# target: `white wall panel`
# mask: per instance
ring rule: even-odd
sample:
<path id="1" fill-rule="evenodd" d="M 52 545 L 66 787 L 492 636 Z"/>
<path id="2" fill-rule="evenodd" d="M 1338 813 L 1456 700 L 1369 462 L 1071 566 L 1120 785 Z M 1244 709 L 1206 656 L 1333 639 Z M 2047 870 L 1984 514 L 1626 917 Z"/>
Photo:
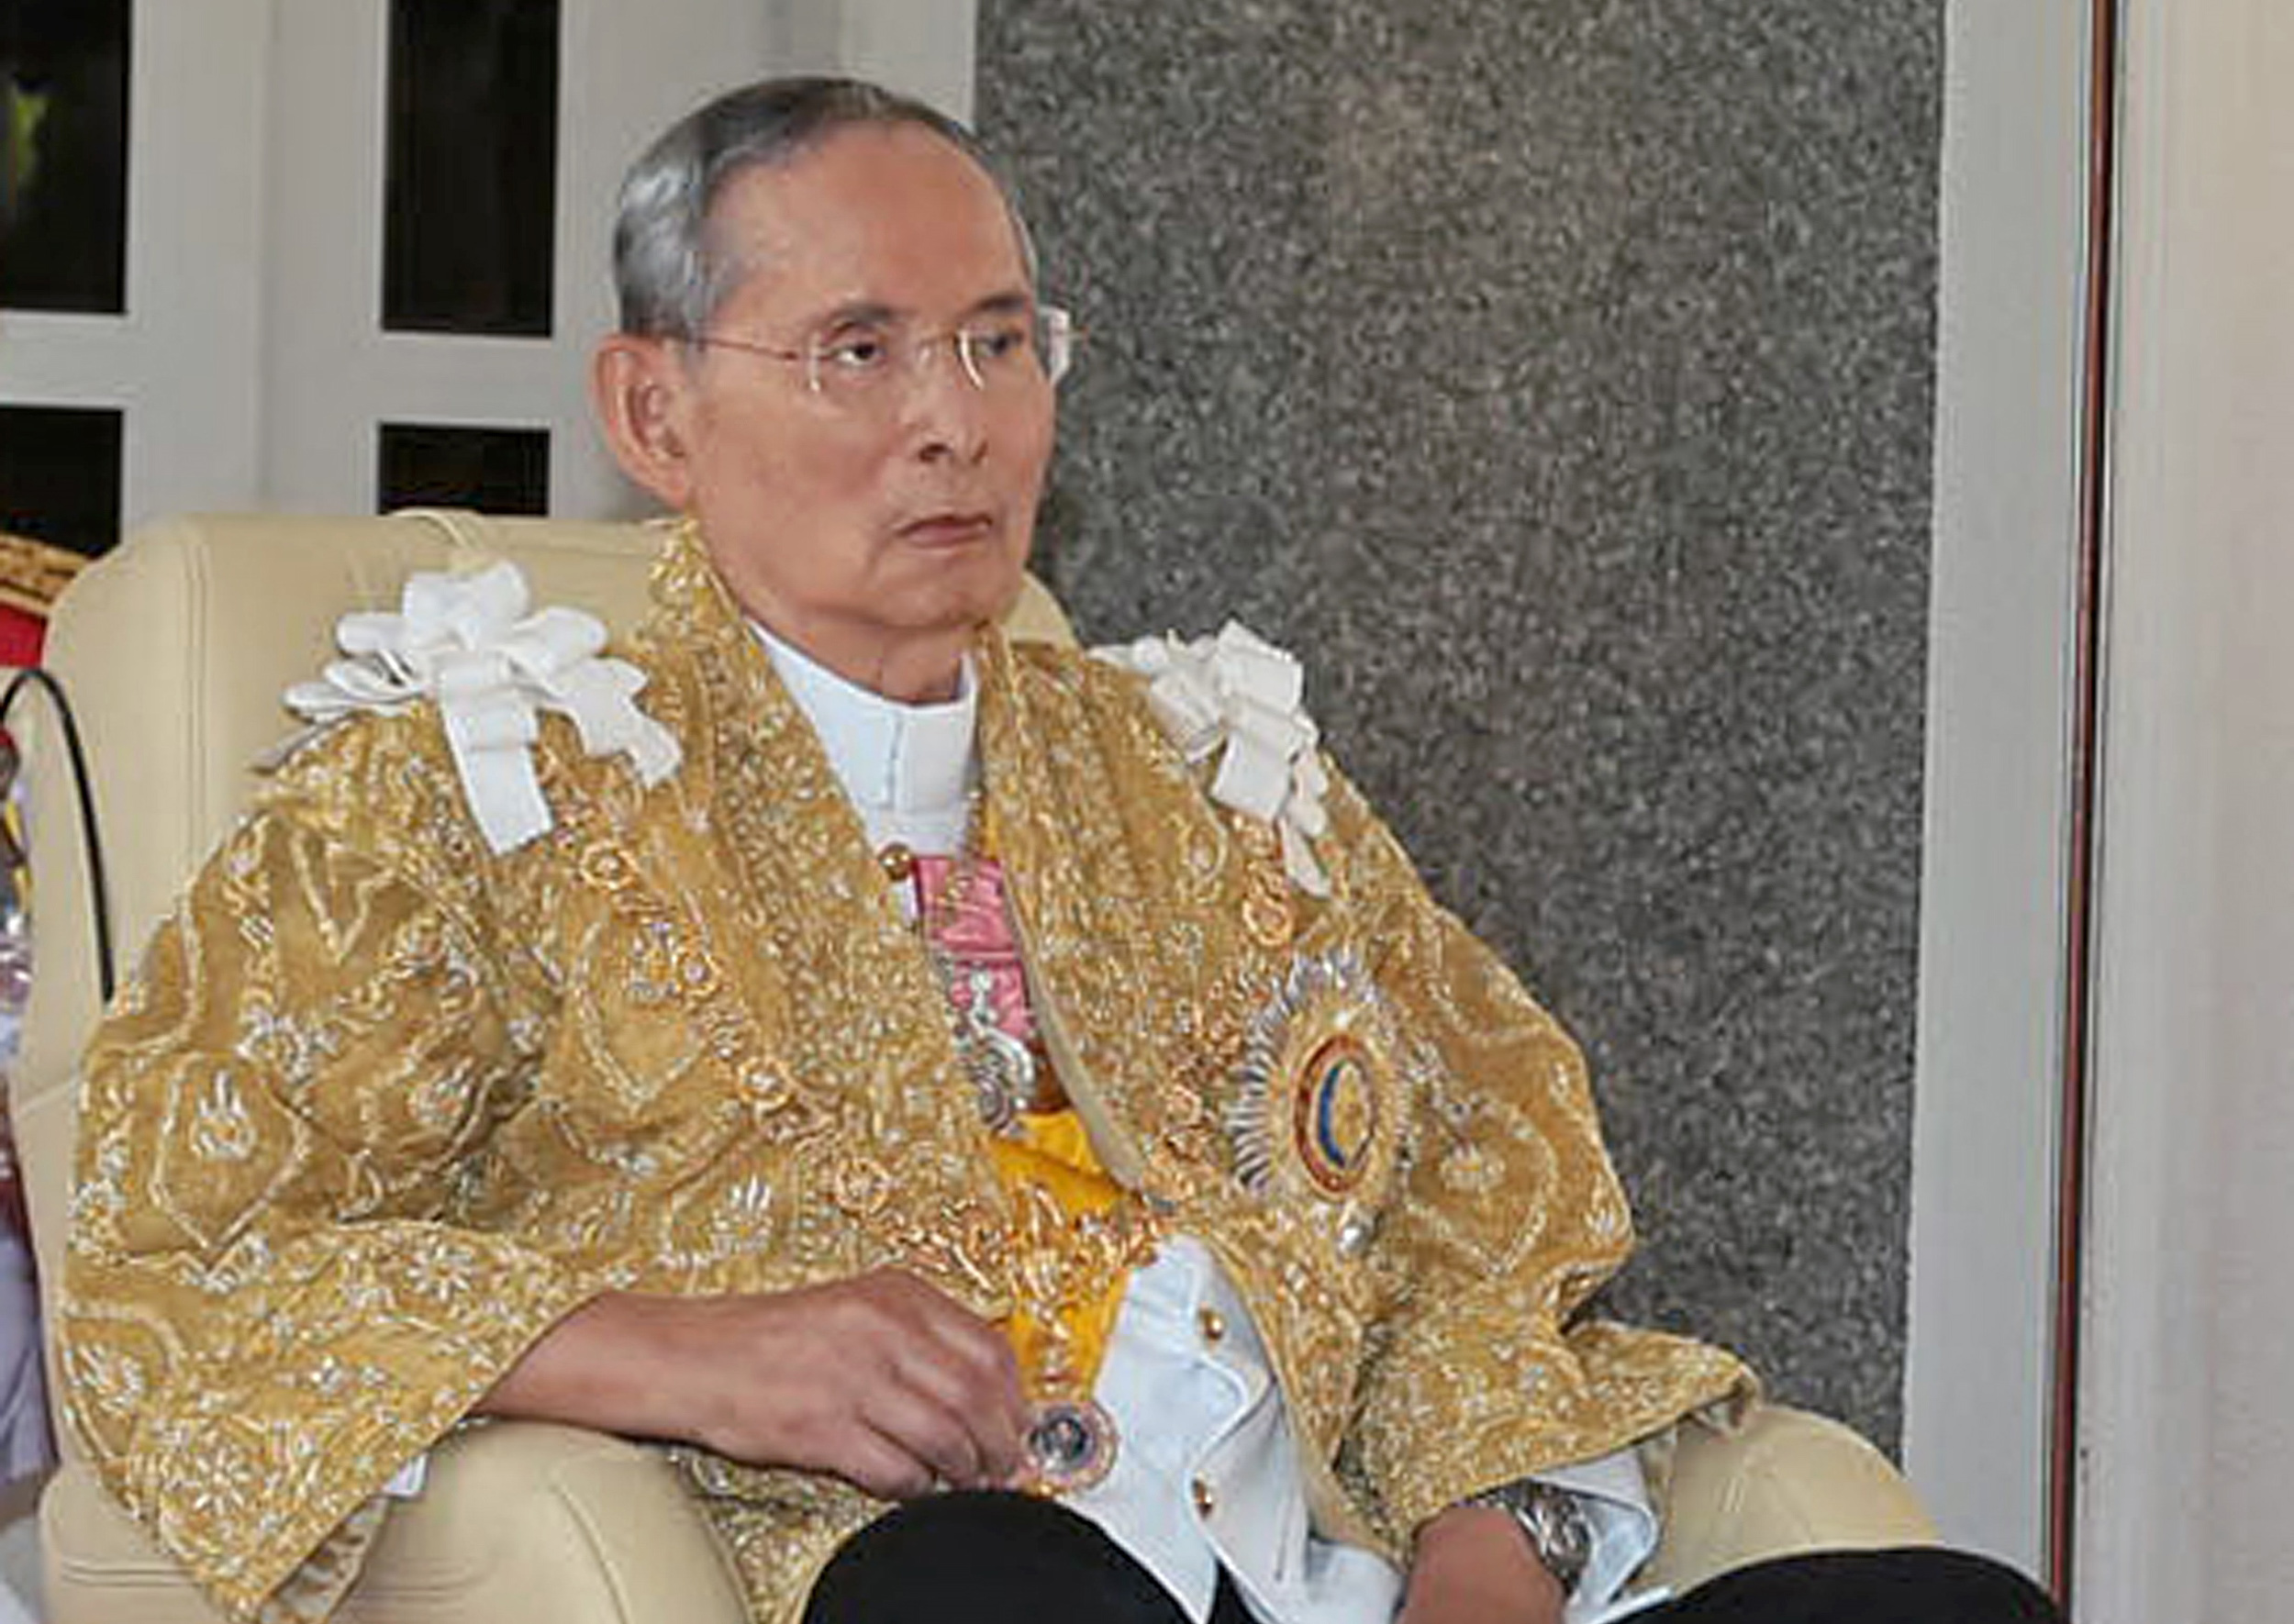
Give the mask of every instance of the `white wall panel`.
<path id="1" fill-rule="evenodd" d="M 1905 1463 L 1949 1538 L 2038 1573 L 2043 1561 L 2053 1276 L 2055 1144 L 2063 1051 L 2064 922 L 2074 574 L 2078 539 L 2078 434 L 2088 39 L 2084 0 L 2004 6 L 1983 0 L 1954 0 L 1948 10 L 1936 484 L 1906 1408 Z"/>
<path id="2" fill-rule="evenodd" d="M 2294 15 L 2278 0 L 2133 0 L 2129 4 L 2109 712 L 2095 1155 L 2077 1609 L 2084 1624 L 2142 1624 L 2166 1617 L 2211 1623 L 2285 1616 L 2293 1592 L 2294 1410 L 2288 1403 L 2287 1349 L 2294 1344 L 2294 641 L 2285 634 L 2294 590 L 2294 216 L 2283 205 L 2294 190 Z"/>
<path id="3" fill-rule="evenodd" d="M 970 120 L 975 80 L 976 0 L 774 0 L 771 9 L 777 58 L 792 71 L 840 72 L 870 79 L 924 100 L 960 119 Z"/>
<path id="4" fill-rule="evenodd" d="M 384 332 L 379 326 L 386 7 L 384 0 L 344 0 L 323 6 L 281 6 L 279 60 L 284 66 L 273 136 L 274 200 L 270 243 L 277 290 L 267 384 L 276 422 L 265 463 L 265 497 L 271 505 L 321 510 L 362 509 L 372 504 L 374 424 L 386 420 L 546 427 L 552 432 L 551 508 L 566 515 L 596 516 L 637 507 L 592 429 L 586 395 L 588 354 L 613 320 L 608 259 L 612 201 L 622 172 L 648 139 L 706 95 L 773 71 L 771 17 L 755 0 L 691 0 L 639 7 L 606 0 L 565 0 L 560 95 L 555 331 L 546 341 Z"/>
<path id="5" fill-rule="evenodd" d="M 551 506 L 572 516 L 631 511 L 640 506 L 597 441 L 585 400 L 588 353 L 614 319 L 607 258 L 612 201 L 621 172 L 647 139 L 709 93 L 798 66 L 873 75 L 961 115 L 969 112 L 973 67 L 971 0 L 562 0 L 555 332 L 540 341 L 384 332 L 380 327 L 387 0 L 139 0 L 134 16 L 128 313 L 124 318 L 12 313 L 0 319 L 0 403 L 126 406 L 124 511 L 128 524 L 181 509 L 265 507 L 360 512 L 373 504 L 376 424 L 387 420 L 544 427 L 551 431 Z"/>
<path id="6" fill-rule="evenodd" d="M 262 417 L 258 366 L 266 285 L 262 244 L 264 137 L 273 0 L 139 0 L 132 13 L 128 312 L 121 317 L 0 313 L 0 403 L 127 407 L 121 511 L 127 523 L 188 506 L 247 506 L 255 490 Z"/>

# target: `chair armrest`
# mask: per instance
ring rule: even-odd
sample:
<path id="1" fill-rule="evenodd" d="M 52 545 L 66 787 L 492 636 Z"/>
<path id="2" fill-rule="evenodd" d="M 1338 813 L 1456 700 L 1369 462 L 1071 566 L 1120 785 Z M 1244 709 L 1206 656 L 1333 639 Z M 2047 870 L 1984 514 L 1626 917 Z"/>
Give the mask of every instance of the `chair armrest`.
<path id="1" fill-rule="evenodd" d="M 1665 1500 L 1661 1546 L 1638 1581 L 1683 1591 L 1729 1570 L 1770 1558 L 1819 1549 L 1888 1547 L 1935 1543 L 1939 1534 L 1905 1479 L 1873 1446 L 1843 1426 L 1807 1412 L 1764 1405 L 1741 1426 L 1726 1432 L 1697 1419 L 1682 1423 Z"/>
<path id="2" fill-rule="evenodd" d="M 433 1450 L 423 1493 L 395 1506 L 361 1576 L 337 1617 L 337 1624 L 487 1624 L 525 1617 L 563 1624 L 749 1624 L 747 1607 L 729 1558 L 673 1470 L 657 1453 L 608 1435 L 538 1423 L 499 1423 L 460 1434 Z M 53 1481 L 42 1503 L 48 1624 L 220 1624 L 221 1616 L 99 1486 L 88 1467 L 72 1463 Z"/>

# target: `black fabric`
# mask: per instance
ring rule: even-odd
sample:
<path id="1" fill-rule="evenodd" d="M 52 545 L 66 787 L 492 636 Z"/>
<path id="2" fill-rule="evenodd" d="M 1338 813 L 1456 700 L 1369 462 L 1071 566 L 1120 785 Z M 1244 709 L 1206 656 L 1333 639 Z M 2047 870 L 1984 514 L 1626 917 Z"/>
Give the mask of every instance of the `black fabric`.
<path id="1" fill-rule="evenodd" d="M 1977 1556 L 1947 1550 L 1920 1548 L 1888 1551 L 1821 1552 L 1765 1562 L 1723 1575 L 1640 1618 L 1661 1624 L 2062 1624 L 2062 1617 L 2047 1596 L 2019 1573 Z"/>
<path id="2" fill-rule="evenodd" d="M 1187 1624 L 1186 1616 L 1154 1578 L 1089 1521 L 1052 1501 L 1021 1494 L 966 1491 L 933 1496 L 903 1504 L 846 1541 L 823 1572 L 808 1600 L 804 1624 L 1004 1624 L 1008 1621 L 1057 1620 L 1059 1624 Z M 1223 1578 L 1210 1624 L 1252 1624 L 1249 1617 Z"/>
<path id="3" fill-rule="evenodd" d="M 1186 1615 L 1152 1575 L 1087 1520 L 1051 1501 L 1011 1493 L 961 1492 L 930 1496 L 898 1507 L 847 1541 L 825 1569 L 807 1604 L 804 1624 L 1186 1624 Z M 1775 1560 L 1726 1574 L 1671 1602 L 1633 1616 L 1638 1624 L 2063 1624 L 2048 1597 L 2021 1575 L 1982 1558 L 1941 1549 L 1830 1552 Z M 1238 1596 L 1223 1577 L 1209 1624 L 1253 1624 Z"/>

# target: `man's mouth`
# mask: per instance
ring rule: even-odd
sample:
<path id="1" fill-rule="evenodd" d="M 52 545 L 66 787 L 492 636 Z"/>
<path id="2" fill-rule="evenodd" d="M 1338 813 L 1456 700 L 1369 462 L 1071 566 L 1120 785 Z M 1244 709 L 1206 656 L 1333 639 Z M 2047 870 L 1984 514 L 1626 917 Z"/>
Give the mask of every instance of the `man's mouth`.
<path id="1" fill-rule="evenodd" d="M 927 515 L 900 526 L 896 533 L 904 540 L 922 546 L 953 546 L 982 539 L 994 533 L 997 528 L 994 515 L 986 511 L 959 511 L 952 510 Z"/>

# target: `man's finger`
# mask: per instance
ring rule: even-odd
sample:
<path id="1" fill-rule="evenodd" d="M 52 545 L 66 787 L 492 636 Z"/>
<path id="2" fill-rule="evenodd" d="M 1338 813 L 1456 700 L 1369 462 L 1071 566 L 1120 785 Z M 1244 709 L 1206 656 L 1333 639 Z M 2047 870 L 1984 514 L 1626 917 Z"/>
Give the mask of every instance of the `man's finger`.
<path id="1" fill-rule="evenodd" d="M 916 1498 L 938 1487 L 937 1475 L 930 1467 L 892 1439 L 862 1423 L 845 1441 L 839 1460 L 828 1463 L 830 1469 L 864 1492 L 879 1499 L 895 1500 Z"/>
<path id="2" fill-rule="evenodd" d="M 962 1421 L 983 1459 L 987 1477 L 1001 1480 L 1019 1461 L 1030 1416 L 1019 1385 L 1016 1363 L 1008 1357 L 1000 1363 L 950 1349 L 945 1343 L 930 1342 L 907 1350 L 900 1373 Z M 990 1331 L 1000 1345 L 1001 1334 Z"/>
<path id="3" fill-rule="evenodd" d="M 922 1466 L 928 1474 L 963 1487 L 984 1484 L 996 1474 L 961 1412 L 946 1406 L 923 1388 L 895 1383 L 876 1389 L 863 1401 L 860 1413 L 863 1422 Z"/>
<path id="4" fill-rule="evenodd" d="M 914 1290 L 909 1303 L 925 1335 L 907 1345 L 903 1372 L 966 1419 L 1000 1480 L 1018 1463 L 1031 1415 L 1022 1386 L 1017 1358 L 1001 1328 L 974 1315 L 925 1282 L 901 1277 Z"/>

